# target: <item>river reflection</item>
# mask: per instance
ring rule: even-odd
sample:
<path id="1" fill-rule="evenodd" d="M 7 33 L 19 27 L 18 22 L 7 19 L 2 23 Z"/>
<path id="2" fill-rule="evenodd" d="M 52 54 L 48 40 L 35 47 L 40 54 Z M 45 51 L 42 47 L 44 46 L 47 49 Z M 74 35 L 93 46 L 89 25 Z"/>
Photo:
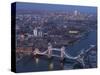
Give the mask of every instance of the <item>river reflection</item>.
<path id="1" fill-rule="evenodd" d="M 49 70 L 53 70 L 54 67 L 54 63 L 53 62 L 49 62 L 48 65 L 49 66 Z"/>
<path id="2" fill-rule="evenodd" d="M 64 69 L 64 62 L 56 61 L 56 60 L 52 58 L 50 59 L 51 58 L 46 58 L 46 61 L 44 63 L 48 63 L 44 65 L 48 65 L 43 67 L 43 68 L 46 67 L 47 67 L 48 70 L 55 70 L 56 68 L 54 67 L 58 66 L 59 68 L 57 69 Z M 40 65 L 39 64 L 44 62 L 41 61 L 43 60 L 44 61 L 41 57 L 37 56 L 34 57 L 34 58 L 36 65 Z M 44 64 L 42 64 L 42 65 L 43 65 Z"/>
<path id="3" fill-rule="evenodd" d="M 35 61 L 37 65 L 39 62 L 39 58 L 37 57 L 35 57 Z"/>

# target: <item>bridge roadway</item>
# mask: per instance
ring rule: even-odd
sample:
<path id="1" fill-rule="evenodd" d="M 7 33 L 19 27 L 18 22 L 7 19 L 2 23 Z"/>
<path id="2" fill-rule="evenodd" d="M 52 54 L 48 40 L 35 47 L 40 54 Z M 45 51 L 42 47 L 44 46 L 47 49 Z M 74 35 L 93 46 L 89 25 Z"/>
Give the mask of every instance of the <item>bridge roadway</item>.
<path id="1" fill-rule="evenodd" d="M 95 45 L 90 45 L 90 47 L 87 50 L 81 50 L 80 54 L 75 57 L 74 57 L 69 54 L 65 52 L 65 50 L 63 51 L 63 54 L 64 54 L 65 58 L 69 58 L 69 59 L 78 59 L 81 55 L 84 55 L 85 53 L 89 52 L 92 48 L 95 47 Z M 43 52 L 37 51 L 37 52 L 35 52 L 36 54 L 38 54 L 38 55 L 47 55 L 48 56 L 48 53 L 47 54 L 48 50 L 45 51 Z M 61 49 L 58 48 L 52 48 L 52 51 L 58 51 L 61 52 Z M 51 56 L 55 56 L 55 57 L 62 57 L 58 55 L 55 55 L 55 54 L 51 54 Z M 33 53 L 34 53 L 34 52 Z"/>

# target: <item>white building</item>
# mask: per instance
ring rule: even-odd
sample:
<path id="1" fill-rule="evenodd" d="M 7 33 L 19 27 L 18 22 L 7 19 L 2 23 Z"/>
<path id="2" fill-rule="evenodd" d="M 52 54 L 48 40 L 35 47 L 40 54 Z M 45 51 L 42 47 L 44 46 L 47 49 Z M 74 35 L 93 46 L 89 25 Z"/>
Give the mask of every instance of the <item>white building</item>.
<path id="1" fill-rule="evenodd" d="M 36 27 L 33 31 L 34 36 L 38 36 L 38 32 Z"/>
<path id="2" fill-rule="evenodd" d="M 40 28 L 35 28 L 33 31 L 34 36 L 37 37 L 42 37 L 42 33 L 43 34 Z"/>

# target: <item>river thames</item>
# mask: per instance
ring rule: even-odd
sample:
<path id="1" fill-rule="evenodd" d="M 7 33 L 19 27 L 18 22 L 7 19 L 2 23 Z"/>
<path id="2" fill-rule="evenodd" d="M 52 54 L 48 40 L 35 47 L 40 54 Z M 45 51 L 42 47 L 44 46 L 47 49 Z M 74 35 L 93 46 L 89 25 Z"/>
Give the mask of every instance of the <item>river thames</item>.
<path id="1" fill-rule="evenodd" d="M 26 56 L 22 58 L 19 62 L 16 62 L 16 72 L 28 72 L 43 71 L 57 70 L 61 70 L 74 69 L 80 69 L 82 68 L 80 63 L 77 62 L 73 60 L 67 59 L 66 58 L 63 62 L 59 61 L 59 58 L 53 57 L 52 59 L 48 59 L 46 56 L 42 56 L 34 57 L 30 55 L 31 56 Z M 90 45 L 96 45 L 97 47 L 97 32 L 98 31 L 94 30 L 92 31 L 91 31 L 86 35 L 83 37 L 78 41 L 73 44 L 70 45 L 66 47 L 66 52 L 70 54 L 72 56 L 76 56 L 82 51 L 80 50 L 85 50 L 89 48 Z M 92 54 L 91 56 L 91 51 L 88 56 L 89 56 L 88 60 L 87 62 L 87 57 L 85 63 L 87 66 L 86 68 L 96 68 L 97 64 L 97 52 L 96 47 L 93 52 L 92 50 Z"/>

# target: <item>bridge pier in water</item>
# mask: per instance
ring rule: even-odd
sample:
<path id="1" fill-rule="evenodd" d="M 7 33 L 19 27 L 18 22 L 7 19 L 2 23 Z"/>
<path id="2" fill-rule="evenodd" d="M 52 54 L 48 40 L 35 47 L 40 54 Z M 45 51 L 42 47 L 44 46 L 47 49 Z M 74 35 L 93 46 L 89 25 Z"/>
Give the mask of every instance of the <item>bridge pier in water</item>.
<path id="1" fill-rule="evenodd" d="M 64 60 L 64 56 L 65 48 L 64 46 L 62 47 L 61 48 L 61 53 L 60 58 L 61 56 L 60 60 L 63 61 Z"/>
<path id="2" fill-rule="evenodd" d="M 51 58 L 52 56 L 52 46 L 50 42 L 48 45 L 48 58 Z"/>

